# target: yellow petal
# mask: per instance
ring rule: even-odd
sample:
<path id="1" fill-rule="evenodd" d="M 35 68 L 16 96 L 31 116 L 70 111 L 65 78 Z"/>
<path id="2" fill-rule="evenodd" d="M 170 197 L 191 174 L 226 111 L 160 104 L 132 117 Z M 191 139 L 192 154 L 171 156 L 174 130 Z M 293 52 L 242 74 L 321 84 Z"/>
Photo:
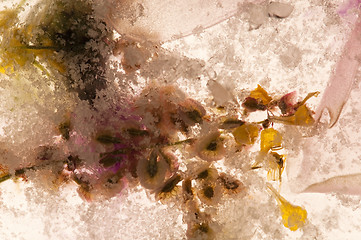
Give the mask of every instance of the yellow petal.
<path id="1" fill-rule="evenodd" d="M 270 117 L 270 120 L 275 121 L 281 122 L 285 124 L 303 126 L 310 126 L 314 124 L 314 120 L 311 114 L 311 112 L 305 105 L 301 105 L 297 110 L 294 115 L 285 117 Z"/>
<path id="2" fill-rule="evenodd" d="M 309 109 L 304 105 L 301 105 L 297 110 L 295 114 L 295 125 L 306 126 L 308 126 L 313 125 L 314 121 L 314 120 Z"/>
<path id="3" fill-rule="evenodd" d="M 319 94 L 319 92 L 312 92 L 308 94 L 302 101 L 299 105 L 304 105 L 308 99 L 314 96 L 317 97 Z"/>
<path id="4" fill-rule="evenodd" d="M 0 183 L 10 178 L 11 178 L 11 176 L 10 172 L 9 172 L 7 167 L 5 167 L 0 164 Z"/>
<path id="5" fill-rule="evenodd" d="M 276 130 L 272 128 L 267 128 L 269 129 L 264 129 L 261 133 L 261 151 L 266 152 L 267 152 L 272 148 L 281 146 L 282 140 L 282 135 Z"/>
<path id="6" fill-rule="evenodd" d="M 236 142 L 241 145 L 248 144 L 254 144 L 258 136 L 259 132 L 259 126 L 255 124 L 247 124 L 247 123 L 235 129 L 232 133 L 234 137 Z"/>
<path id="7" fill-rule="evenodd" d="M 17 21 L 18 15 L 18 9 L 9 9 L 1 11 L 0 12 L 0 28 L 4 28 L 6 29 L 10 26 L 11 26 Z"/>
<path id="8" fill-rule="evenodd" d="M 264 89 L 259 85 L 258 86 L 255 90 L 251 91 L 250 96 L 251 97 L 258 100 L 261 100 L 264 105 L 267 105 L 272 99 Z"/>
<path id="9" fill-rule="evenodd" d="M 269 159 L 269 168 L 270 168 L 267 174 L 267 180 L 271 181 L 275 181 L 277 180 L 281 181 L 282 179 L 282 173 L 284 169 L 285 161 L 285 155 L 279 155 L 279 154 L 275 152 L 271 152 L 270 154 L 274 157 Z"/>

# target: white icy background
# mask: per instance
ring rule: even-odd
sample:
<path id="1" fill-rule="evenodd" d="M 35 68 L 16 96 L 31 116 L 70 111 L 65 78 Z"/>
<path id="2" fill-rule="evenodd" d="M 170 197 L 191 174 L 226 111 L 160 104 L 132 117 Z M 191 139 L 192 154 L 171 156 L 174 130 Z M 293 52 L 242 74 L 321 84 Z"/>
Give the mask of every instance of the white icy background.
<path id="1" fill-rule="evenodd" d="M 147 71 L 143 74 L 154 74 L 169 82 L 174 82 L 192 97 L 205 103 L 211 103 L 211 98 L 206 85 L 208 74 L 242 99 L 241 91 L 254 89 L 258 83 L 271 93 L 283 94 L 297 89 L 300 97 L 304 96 L 309 92 L 322 91 L 325 87 L 351 26 L 336 14 L 336 9 L 340 1 L 297 0 L 289 1 L 295 8 L 290 17 L 283 19 L 269 18 L 260 28 L 250 31 L 245 13 L 230 19 L 199 34 L 165 44 L 164 47 L 175 52 L 162 55 L 164 67 L 170 73 L 162 73 Z M 361 197 L 332 194 L 298 193 L 310 184 L 332 177 L 361 171 L 360 162 L 359 122 L 360 114 L 359 102 L 360 90 L 357 82 L 339 120 L 334 128 L 310 138 L 313 132 L 303 129 L 298 132 L 286 128 L 285 137 L 285 146 L 287 153 L 287 175 L 283 180 L 281 194 L 292 203 L 307 208 L 309 223 L 303 231 L 292 232 L 282 226 L 273 199 L 268 199 L 268 193 L 253 198 L 229 200 L 221 203 L 217 219 L 226 225 L 220 238 L 228 239 L 280 239 L 281 235 L 288 239 L 359 239 L 361 232 L 360 226 L 361 212 L 359 208 Z M 66 186 L 59 194 L 45 191 L 34 183 L 16 183 L 9 181 L 0 184 L 0 239 L 184 239 L 185 226 L 182 222 L 182 214 L 170 206 L 157 203 L 149 200 L 145 191 L 140 188 L 124 191 L 123 195 L 108 201 L 89 203 L 84 202 L 78 197 L 74 186 Z M 33 132 L 33 147 L 52 136 L 46 124 L 20 125 L 24 129 L 18 130 L 25 136 Z M 22 116 L 37 116 L 37 107 L 30 111 L 23 106 L 32 105 L 25 100 L 22 105 L 23 109 L 17 111 L 17 117 L 5 114 L 7 120 L 16 121 Z M 260 180 L 251 173 L 241 178 L 247 186 L 257 186 Z M 238 155 L 230 158 L 228 166 L 232 168 L 242 167 L 241 162 L 248 159 Z M 1 107 L 5 106 L 11 98 L 6 94 L 7 86 L 1 86 Z M 309 104 L 315 108 L 321 97 L 309 99 Z M 205 61 L 192 61 L 179 57 L 180 55 Z M 137 93 L 139 87 L 136 84 L 132 86 Z M 30 141 L 25 141 L 27 147 L 31 147 Z M 41 115 L 36 121 L 43 122 Z M 240 174 L 237 168 L 233 173 Z M 0 141 L 8 141 L 5 137 Z"/>

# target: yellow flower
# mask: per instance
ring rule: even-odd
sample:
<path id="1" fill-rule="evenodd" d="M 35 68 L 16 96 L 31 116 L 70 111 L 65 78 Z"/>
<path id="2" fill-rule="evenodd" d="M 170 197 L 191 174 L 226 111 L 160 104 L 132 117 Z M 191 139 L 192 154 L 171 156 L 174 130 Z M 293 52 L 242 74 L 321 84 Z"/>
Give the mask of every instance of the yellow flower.
<path id="1" fill-rule="evenodd" d="M 267 184 L 267 186 L 272 192 L 275 196 L 280 208 L 282 216 L 282 221 L 285 227 L 289 228 L 291 231 L 295 231 L 306 224 L 307 216 L 307 211 L 301 207 L 293 205 L 290 203 L 285 199 L 269 184 Z"/>
<path id="2" fill-rule="evenodd" d="M 258 136 L 259 132 L 259 126 L 255 124 L 251 124 L 247 123 L 235 129 L 232 133 L 234 137 L 236 142 L 241 145 L 250 144 L 254 144 Z"/>

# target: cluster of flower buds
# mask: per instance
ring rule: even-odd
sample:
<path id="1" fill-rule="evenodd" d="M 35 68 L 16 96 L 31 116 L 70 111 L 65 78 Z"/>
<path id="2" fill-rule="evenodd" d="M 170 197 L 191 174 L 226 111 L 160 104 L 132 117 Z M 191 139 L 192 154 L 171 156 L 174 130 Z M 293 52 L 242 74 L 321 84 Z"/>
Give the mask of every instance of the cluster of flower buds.
<path id="1" fill-rule="evenodd" d="M 27 170 L 38 170 L 51 167 L 53 174 L 52 182 L 58 187 L 64 182 L 75 182 L 78 186 L 78 192 L 82 198 L 88 201 L 113 197 L 121 193 L 124 188 L 140 185 L 149 191 L 155 199 L 164 203 L 175 202 L 184 212 L 184 220 L 188 225 L 187 236 L 196 239 L 201 236 L 211 238 L 219 227 L 205 209 L 216 206 L 227 196 L 244 196 L 247 192 L 247 187 L 237 178 L 220 170 L 218 161 L 225 160 L 228 153 L 227 143 L 245 149 L 259 141 L 259 154 L 252 169 L 265 168 L 268 172 L 268 180 L 280 181 L 285 162 L 285 155 L 278 152 L 282 147 L 283 135 L 272 126 L 277 123 L 306 126 L 313 122 L 312 113 L 305 105 L 306 101 L 318 93 L 312 93 L 300 102 L 295 102 L 295 93 L 289 93 L 275 100 L 260 86 L 251 92 L 242 104 L 245 115 L 255 111 L 267 111 L 267 118 L 259 122 L 249 122 L 235 117 L 217 118 L 214 124 L 203 106 L 195 100 L 187 97 L 185 93 L 173 86 L 148 86 L 134 101 L 130 111 L 133 115 L 129 115 L 111 128 L 99 125 L 91 141 L 75 141 L 79 144 L 101 146 L 106 150 L 99 153 L 97 163 L 90 165 L 70 150 L 62 151 L 58 145 L 40 146 L 36 151 L 34 165 L 16 170 L 15 177 L 26 179 Z M 80 135 L 72 124 L 72 117 L 68 116 L 66 120 L 58 125 L 58 129 L 63 143 L 74 144 L 73 138 Z M 0 180 L 4 181 L 12 177 L 5 167 L 0 167 Z M 208 130 L 194 135 L 194 128 L 202 129 L 206 125 Z M 282 208 L 293 205 L 281 204 Z M 302 211 L 301 219 L 307 214 Z M 279 195 L 275 195 L 277 199 L 282 199 Z M 295 229 L 295 223 L 291 230 Z"/>

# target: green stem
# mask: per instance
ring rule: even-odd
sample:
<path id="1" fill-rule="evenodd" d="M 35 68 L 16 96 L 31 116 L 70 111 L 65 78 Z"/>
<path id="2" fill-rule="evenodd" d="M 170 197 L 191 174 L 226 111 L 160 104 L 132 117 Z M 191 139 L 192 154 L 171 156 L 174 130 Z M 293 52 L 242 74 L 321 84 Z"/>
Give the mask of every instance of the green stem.
<path id="1" fill-rule="evenodd" d="M 196 140 L 194 138 L 191 138 L 183 140 L 179 141 L 175 141 L 177 142 L 166 144 L 169 146 L 174 146 L 184 144 L 192 143 Z"/>
<path id="2" fill-rule="evenodd" d="M 35 50 L 60 50 L 60 48 L 59 47 L 51 46 L 44 46 L 28 45 L 23 45 L 25 46 L 20 46 L 16 48 L 21 48 Z"/>

